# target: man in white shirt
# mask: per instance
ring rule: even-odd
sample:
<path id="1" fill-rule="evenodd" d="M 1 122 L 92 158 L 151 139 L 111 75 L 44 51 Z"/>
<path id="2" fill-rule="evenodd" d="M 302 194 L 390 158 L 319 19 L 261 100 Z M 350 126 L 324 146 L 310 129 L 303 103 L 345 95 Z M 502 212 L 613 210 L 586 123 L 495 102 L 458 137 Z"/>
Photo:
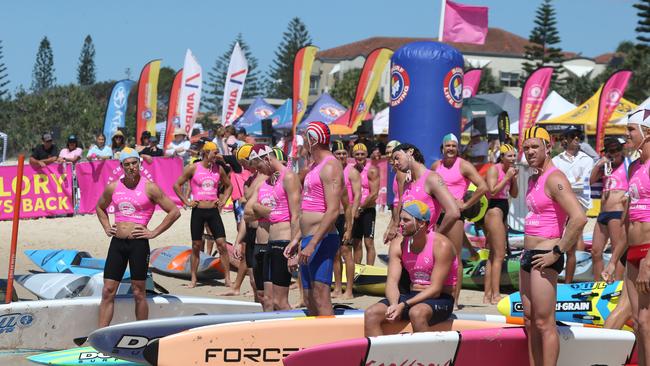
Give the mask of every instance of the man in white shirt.
<path id="1" fill-rule="evenodd" d="M 483 164 L 487 162 L 488 152 L 488 142 L 484 140 L 481 133 L 479 129 L 472 128 L 471 136 L 471 140 L 466 149 L 467 160 L 474 164 Z"/>
<path id="2" fill-rule="evenodd" d="M 563 131 L 561 143 L 564 151 L 552 159 L 553 164 L 564 173 L 571 184 L 571 189 L 574 192 L 585 212 L 592 207 L 590 191 L 589 180 L 594 161 L 591 157 L 580 150 L 580 146 L 584 136 L 581 130 L 573 126 L 571 126 Z M 567 259 L 565 271 L 565 283 L 572 283 L 576 264 L 575 249 L 584 250 L 584 243 L 581 236 L 578 240 L 578 244 L 571 249 L 567 254 Z"/>
<path id="3" fill-rule="evenodd" d="M 294 156 L 292 153 L 293 144 L 293 140 L 290 135 L 284 136 L 276 145 L 276 147 L 281 149 L 289 156 Z M 304 139 L 300 134 L 296 134 L 296 145 L 299 153 L 298 156 L 302 155 L 300 153 L 304 144 Z M 288 146 L 285 148 L 285 144 Z"/>
<path id="4" fill-rule="evenodd" d="M 187 134 L 183 128 L 176 128 L 174 131 L 174 141 L 170 142 L 165 152 L 165 156 L 177 156 L 183 159 L 184 164 L 186 164 L 189 157 L 190 142 L 187 138 Z"/>

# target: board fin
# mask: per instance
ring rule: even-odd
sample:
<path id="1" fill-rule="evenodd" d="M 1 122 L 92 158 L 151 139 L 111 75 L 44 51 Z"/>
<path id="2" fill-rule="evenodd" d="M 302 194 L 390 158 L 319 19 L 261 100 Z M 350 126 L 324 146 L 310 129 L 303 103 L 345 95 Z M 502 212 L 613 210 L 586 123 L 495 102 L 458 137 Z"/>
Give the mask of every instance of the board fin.
<path id="1" fill-rule="evenodd" d="M 87 341 L 88 337 L 76 337 L 78 338 L 74 338 L 73 341 L 77 346 L 82 346 Z"/>

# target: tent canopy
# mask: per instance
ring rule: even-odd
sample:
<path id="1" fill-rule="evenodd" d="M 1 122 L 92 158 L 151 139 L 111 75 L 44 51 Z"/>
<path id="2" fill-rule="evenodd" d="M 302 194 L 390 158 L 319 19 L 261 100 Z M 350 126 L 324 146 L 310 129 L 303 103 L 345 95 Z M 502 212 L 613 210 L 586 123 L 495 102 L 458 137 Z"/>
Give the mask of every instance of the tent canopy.
<path id="1" fill-rule="evenodd" d="M 537 122 L 538 125 L 551 125 L 555 124 L 574 125 L 584 125 L 587 134 L 592 135 L 596 134 L 596 128 L 598 109 L 598 105 L 602 86 L 595 94 L 582 104 L 574 109 L 566 113 L 556 117 Z M 625 127 L 617 124 L 612 124 L 611 121 L 619 120 L 638 106 L 624 98 L 621 98 L 619 104 L 610 118 L 605 128 L 605 135 L 621 135 L 625 134 Z"/>
<path id="2" fill-rule="evenodd" d="M 246 111 L 235 123 L 236 128 L 242 127 L 246 129 L 248 134 L 262 135 L 262 120 L 270 118 L 275 111 L 275 108 L 266 102 L 259 96 L 249 107 Z"/>
<path id="3" fill-rule="evenodd" d="M 551 119 L 562 115 L 575 109 L 577 107 L 568 101 L 555 91 L 551 91 L 545 100 L 539 112 L 538 116 L 537 121 L 542 121 Z"/>
<path id="4" fill-rule="evenodd" d="M 269 117 L 272 121 L 272 125 L 274 129 L 291 129 L 292 125 L 292 100 L 293 99 L 289 98 Z"/>
<path id="5" fill-rule="evenodd" d="M 308 124 L 314 121 L 320 121 L 329 125 L 340 117 L 345 114 L 346 108 L 335 100 L 327 93 L 323 93 L 310 108 L 306 115 L 298 126 L 298 130 L 306 129 Z"/>

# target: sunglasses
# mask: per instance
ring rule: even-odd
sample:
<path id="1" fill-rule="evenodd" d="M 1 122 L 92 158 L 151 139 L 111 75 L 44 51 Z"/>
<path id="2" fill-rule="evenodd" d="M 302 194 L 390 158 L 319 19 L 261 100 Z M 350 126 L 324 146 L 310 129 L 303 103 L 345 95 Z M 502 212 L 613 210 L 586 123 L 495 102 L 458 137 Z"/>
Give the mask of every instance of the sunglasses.
<path id="1" fill-rule="evenodd" d="M 622 151 L 622 147 L 618 147 L 616 148 L 611 148 L 606 150 L 606 153 L 611 153 L 609 154 L 617 153 Z"/>

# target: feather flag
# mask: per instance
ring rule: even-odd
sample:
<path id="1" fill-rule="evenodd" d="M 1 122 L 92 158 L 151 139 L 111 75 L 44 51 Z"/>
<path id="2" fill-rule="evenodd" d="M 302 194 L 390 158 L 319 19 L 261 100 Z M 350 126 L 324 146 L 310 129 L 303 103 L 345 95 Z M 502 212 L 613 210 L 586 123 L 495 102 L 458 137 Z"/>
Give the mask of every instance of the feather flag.
<path id="1" fill-rule="evenodd" d="M 142 70 L 138 85 L 138 95 L 136 121 L 136 140 L 139 144 L 142 133 L 146 130 L 150 132 L 152 135 L 156 133 L 155 126 L 156 122 L 157 100 L 157 87 L 161 61 L 162 60 L 158 59 L 147 63 Z"/>
<path id="2" fill-rule="evenodd" d="M 181 69 L 175 75 L 170 92 L 168 112 L 167 121 L 163 145 L 165 149 L 173 139 L 173 132 L 176 127 L 180 127 L 180 110 L 179 108 L 180 92 L 182 81 L 183 69 Z"/>
<path id="3" fill-rule="evenodd" d="M 369 110 L 378 89 L 381 77 L 383 71 L 389 63 L 394 52 L 390 49 L 386 48 L 379 48 L 372 51 L 366 59 L 358 83 L 354 102 L 351 109 L 350 118 L 348 125 L 354 132 L 361 123 Z"/>
<path id="4" fill-rule="evenodd" d="M 105 120 L 103 132 L 106 138 L 106 144 L 111 147 L 111 139 L 118 128 L 123 128 L 125 125 L 125 117 L 128 104 L 128 98 L 131 90 L 135 82 L 127 79 L 116 82 L 113 88 L 108 102 L 105 116 Z"/>
<path id="5" fill-rule="evenodd" d="M 296 154 L 296 140 L 295 135 L 297 126 L 306 111 L 309 93 L 311 71 L 318 48 L 314 46 L 305 46 L 297 52 L 294 59 L 293 80 L 293 98 L 292 115 L 293 119 L 292 124 L 292 135 L 294 136 L 292 145 L 292 151 Z"/>
<path id="6" fill-rule="evenodd" d="M 486 39 L 488 31 L 488 7 L 466 5 L 446 0 L 442 0 L 441 19 L 440 24 L 439 41 L 465 43 L 483 45 Z"/>
<path id="7" fill-rule="evenodd" d="M 202 71 L 201 67 L 189 48 L 185 56 L 181 89 L 180 94 L 180 122 L 188 136 L 190 136 L 198 113 L 200 102 L 202 86 Z"/>
<path id="8" fill-rule="evenodd" d="M 604 147 L 605 127 L 611 116 L 615 110 L 623 96 L 629 80 L 632 75 L 632 71 L 628 70 L 619 70 L 612 74 L 607 80 L 602 88 L 599 98 L 597 123 L 596 126 L 596 151 L 602 154 L 602 151 Z"/>
<path id="9" fill-rule="evenodd" d="M 462 94 L 463 99 L 474 97 L 478 91 L 481 77 L 482 73 L 482 69 L 471 69 L 464 72 L 463 85 L 463 96 Z"/>
<path id="10" fill-rule="evenodd" d="M 222 124 L 225 126 L 230 125 L 237 118 L 236 113 L 238 109 L 238 104 L 243 92 L 245 80 L 248 73 L 248 62 L 238 42 L 234 46 L 231 56 L 224 86 L 224 91 L 222 109 Z"/>
<path id="11" fill-rule="evenodd" d="M 542 105 L 548 93 L 552 75 L 554 70 L 553 67 L 540 67 L 531 73 L 525 82 L 523 88 L 520 103 L 519 134 L 519 146 L 518 159 L 521 159 L 523 152 L 523 138 L 521 138 L 526 130 L 534 125 Z"/>

